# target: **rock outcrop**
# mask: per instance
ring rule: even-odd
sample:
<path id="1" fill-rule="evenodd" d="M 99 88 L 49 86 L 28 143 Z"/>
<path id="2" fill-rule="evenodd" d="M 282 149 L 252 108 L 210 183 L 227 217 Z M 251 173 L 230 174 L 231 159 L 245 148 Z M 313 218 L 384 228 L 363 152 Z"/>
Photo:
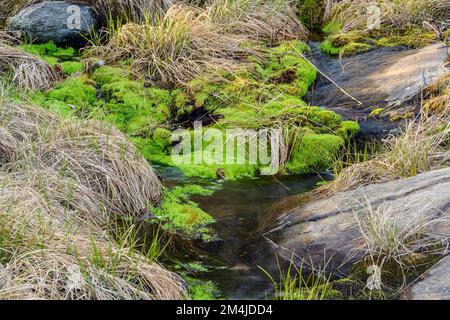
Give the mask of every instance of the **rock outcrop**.
<path id="1" fill-rule="evenodd" d="M 100 27 L 99 18 L 91 7 L 77 3 L 61 1 L 45 1 L 28 6 L 16 15 L 10 18 L 8 22 L 8 30 L 36 43 L 43 43 L 52 41 L 60 45 L 77 46 L 81 46 L 85 44 L 88 37 Z"/>
<path id="2" fill-rule="evenodd" d="M 320 74 L 315 88 L 309 95 L 308 99 L 311 104 L 331 109 L 346 118 L 360 122 L 362 134 L 366 136 L 379 137 L 387 134 L 398 126 L 400 122 L 419 106 L 420 91 L 450 71 L 444 66 L 447 56 L 447 48 L 444 43 L 437 43 L 420 49 L 406 50 L 400 47 L 382 48 L 354 56 L 340 59 L 332 58 L 320 52 L 316 48 L 309 58 L 321 71 L 336 82 L 340 88 Z M 381 108 L 386 110 L 381 116 L 371 117 L 372 111 Z M 363 104 L 358 104 L 355 100 L 344 94 L 342 89 Z"/>
<path id="3" fill-rule="evenodd" d="M 346 273 L 353 262 L 363 256 L 365 252 L 361 248 L 363 241 L 356 216 L 363 217 L 367 212 L 368 202 L 374 211 L 382 205 L 392 210 L 405 213 L 399 216 L 399 223 L 406 223 L 416 218 L 431 219 L 441 218 L 441 222 L 432 226 L 432 232 L 450 238 L 450 168 L 440 170 L 422 174 L 411 178 L 363 187 L 356 190 L 339 193 L 329 198 L 313 201 L 282 216 L 279 220 L 280 226 L 270 236 L 277 244 L 277 249 L 281 256 L 287 260 L 292 259 L 293 254 L 316 266 L 322 266 L 326 263 L 329 270 Z"/>

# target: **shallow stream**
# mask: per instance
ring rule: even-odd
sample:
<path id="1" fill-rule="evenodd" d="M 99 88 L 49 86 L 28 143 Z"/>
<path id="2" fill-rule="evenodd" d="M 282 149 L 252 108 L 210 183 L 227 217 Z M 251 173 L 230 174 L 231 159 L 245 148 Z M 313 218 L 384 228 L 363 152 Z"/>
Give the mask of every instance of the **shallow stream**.
<path id="1" fill-rule="evenodd" d="M 220 188 L 212 196 L 204 197 L 197 197 L 193 199 L 202 209 L 212 215 L 217 221 L 214 228 L 219 240 L 205 249 L 205 254 L 196 258 L 212 271 L 205 274 L 204 280 L 212 280 L 226 299 L 263 299 L 271 295 L 272 285 L 269 279 L 260 268 L 276 276 L 278 272 L 277 260 L 273 249 L 258 230 L 259 225 L 266 217 L 268 208 L 288 197 L 306 192 L 311 191 L 321 179 L 315 175 L 308 176 L 287 176 L 276 178 L 268 176 L 250 180 L 223 182 Z M 171 168 L 157 168 L 168 186 L 197 183 L 200 181 L 184 177 Z"/>

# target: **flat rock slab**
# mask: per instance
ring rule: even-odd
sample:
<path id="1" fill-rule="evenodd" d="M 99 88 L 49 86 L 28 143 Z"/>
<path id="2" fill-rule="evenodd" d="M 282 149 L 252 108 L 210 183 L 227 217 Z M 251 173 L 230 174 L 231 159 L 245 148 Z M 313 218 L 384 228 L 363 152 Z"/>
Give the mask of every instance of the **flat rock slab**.
<path id="1" fill-rule="evenodd" d="M 403 112 L 409 106 L 412 110 L 417 104 L 420 91 L 450 71 L 444 65 L 447 58 L 447 48 L 444 43 L 437 43 L 420 49 L 406 50 L 400 47 L 390 48 L 379 48 L 369 52 L 350 57 L 340 59 L 330 57 L 320 52 L 316 45 L 309 58 L 321 71 L 332 79 L 343 89 L 362 103 L 362 106 L 346 95 L 336 86 L 323 76 L 319 76 L 315 89 L 309 94 L 308 99 L 311 104 L 327 108 L 335 111 L 348 119 L 360 121 L 363 134 L 367 136 L 379 136 L 387 134 L 399 125 L 386 120 L 367 118 L 375 108 L 385 108 L 387 113 L 394 114 L 398 112 Z"/>
<path id="2" fill-rule="evenodd" d="M 77 3 L 61 1 L 46 1 L 31 5 L 25 8 L 16 15 L 10 18 L 8 22 L 8 27 L 9 31 L 20 34 L 22 37 L 37 43 L 44 43 L 52 41 L 59 45 L 78 46 L 84 45 L 92 32 L 97 31 L 100 25 L 98 17 L 91 7 Z"/>
<path id="3" fill-rule="evenodd" d="M 277 250 L 282 257 L 287 260 L 292 259 L 293 254 L 316 267 L 327 265 L 328 270 L 338 273 L 347 273 L 353 262 L 361 258 L 366 253 L 361 248 L 364 243 L 356 215 L 363 218 L 367 215 L 368 202 L 374 211 L 381 206 L 399 213 L 398 224 L 407 223 L 416 219 L 430 219 L 442 218 L 441 222 L 432 226 L 432 232 L 443 236 L 450 237 L 450 168 L 422 174 L 415 177 L 379 184 L 374 184 L 351 191 L 339 193 L 329 198 L 313 201 L 282 216 L 279 220 L 279 225 L 272 233 L 271 239 L 276 239 Z"/>
<path id="4" fill-rule="evenodd" d="M 417 283 L 412 286 L 408 291 L 404 298 L 408 300 L 450 300 L 450 256 L 448 256 L 443 259 L 434 267 Z"/>

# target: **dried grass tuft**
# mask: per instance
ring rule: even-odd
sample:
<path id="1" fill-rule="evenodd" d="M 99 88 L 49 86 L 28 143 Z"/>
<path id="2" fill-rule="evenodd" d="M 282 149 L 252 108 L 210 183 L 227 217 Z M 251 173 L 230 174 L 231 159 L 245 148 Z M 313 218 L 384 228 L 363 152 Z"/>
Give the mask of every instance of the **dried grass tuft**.
<path id="1" fill-rule="evenodd" d="M 47 63 L 43 60 L 33 55 L 26 53 L 21 50 L 11 47 L 3 41 L 0 41 L 0 76 L 5 77 L 10 76 L 15 84 L 24 89 L 33 91 L 38 90 L 45 90 L 50 88 L 59 77 L 56 71 Z"/>
<path id="2" fill-rule="evenodd" d="M 156 263 L 150 256 L 136 247 L 135 226 L 123 232 L 120 238 L 114 238 L 110 231 L 112 222 L 117 217 L 138 217 L 149 214 L 149 209 L 158 203 L 161 197 L 161 184 L 155 172 L 119 132 L 98 122 L 81 122 L 61 118 L 42 108 L 5 102 L 0 104 L 0 252 L 2 263 L 0 270 L 0 299 L 179 299 L 185 297 L 185 290 L 179 278 Z"/>
<path id="3" fill-rule="evenodd" d="M 209 2 L 203 15 L 216 29 L 223 33 L 240 35 L 252 40 L 265 42 L 274 45 L 285 40 L 292 40 L 296 39 L 307 40 L 309 31 L 302 24 L 298 17 L 298 13 L 296 7 L 288 0 L 278 0 L 274 1 L 258 0 L 216 0 Z"/>
<path id="4" fill-rule="evenodd" d="M 140 25 L 131 23 L 123 25 L 111 38 L 110 42 L 105 47 L 96 47 L 91 54 L 104 56 L 111 63 L 129 59 L 132 63 L 131 68 L 135 76 L 140 77 L 145 76 L 148 81 L 165 87 L 184 83 L 195 77 L 219 70 L 235 70 L 240 67 L 240 63 L 247 50 L 241 47 L 242 39 L 217 33 L 210 25 L 205 23 L 200 15 L 200 9 L 185 5 L 173 5 L 164 16 L 154 24 L 149 21 Z"/>

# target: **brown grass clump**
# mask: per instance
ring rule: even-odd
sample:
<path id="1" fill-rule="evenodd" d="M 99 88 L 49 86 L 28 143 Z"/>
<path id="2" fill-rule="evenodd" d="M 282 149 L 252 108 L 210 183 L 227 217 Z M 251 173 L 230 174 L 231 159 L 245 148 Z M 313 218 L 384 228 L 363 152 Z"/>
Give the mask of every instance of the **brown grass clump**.
<path id="1" fill-rule="evenodd" d="M 59 78 L 57 72 L 47 63 L 43 60 L 33 55 L 26 53 L 21 50 L 11 47 L 3 41 L 0 41 L 0 76 L 5 77 L 10 76 L 15 84 L 26 90 L 45 90 L 50 88 L 53 84 Z"/>
<path id="2" fill-rule="evenodd" d="M 220 70 L 234 70 L 239 68 L 241 59 L 245 54 L 245 50 L 240 45 L 242 41 L 235 37 L 220 34 L 216 31 L 200 17 L 200 10 L 191 6 L 181 5 L 174 5 L 168 11 L 165 16 L 154 24 L 147 22 L 140 25 L 131 23 L 123 25 L 112 37 L 107 46 L 95 48 L 92 54 L 105 56 L 109 62 L 117 62 L 123 60 L 130 59 L 132 72 L 138 77 L 145 76 L 149 82 L 165 86 L 171 86 L 177 84 L 183 84 L 191 79 L 209 72 Z"/>
<path id="3" fill-rule="evenodd" d="M 0 251 L 3 264 L 0 268 L 0 299 L 180 299 L 184 294 L 179 279 L 174 275 L 136 251 L 131 241 L 112 242 L 104 230 L 104 225 L 98 224 L 94 217 L 79 216 L 78 208 L 72 209 L 57 201 L 53 194 L 54 190 L 51 186 L 45 190 L 48 179 L 40 180 L 40 175 L 0 173 L 0 214 L 2 243 Z M 66 200 L 71 195 L 67 193 Z"/>
<path id="4" fill-rule="evenodd" d="M 16 171 L 30 168 L 34 170 L 53 171 L 59 172 L 59 177 L 76 181 L 80 189 L 85 188 L 89 189 L 90 197 L 94 197 L 109 211 L 117 215 L 138 216 L 145 214 L 149 208 L 161 199 L 161 182 L 153 170 L 121 133 L 110 127 L 98 122 L 78 122 L 62 120 L 49 112 L 33 106 L 4 104 L 0 108 L 0 122 L 5 139 L 0 142 L 0 150 L 5 150 L 3 157 L 8 161 L 3 165 L 10 171 Z"/>
<path id="5" fill-rule="evenodd" d="M 326 15 L 325 21 L 331 22 L 342 23 L 343 25 L 341 32 L 347 32 L 353 30 L 366 30 L 370 19 L 368 7 L 374 4 L 378 5 L 381 11 L 381 23 L 384 28 L 388 28 L 394 31 L 402 31 L 416 27 L 422 27 L 425 20 L 437 24 L 444 22 L 450 18 L 450 3 L 445 0 L 402 0 L 398 1 L 384 0 L 374 2 L 370 0 L 343 0 L 333 5 Z"/>

